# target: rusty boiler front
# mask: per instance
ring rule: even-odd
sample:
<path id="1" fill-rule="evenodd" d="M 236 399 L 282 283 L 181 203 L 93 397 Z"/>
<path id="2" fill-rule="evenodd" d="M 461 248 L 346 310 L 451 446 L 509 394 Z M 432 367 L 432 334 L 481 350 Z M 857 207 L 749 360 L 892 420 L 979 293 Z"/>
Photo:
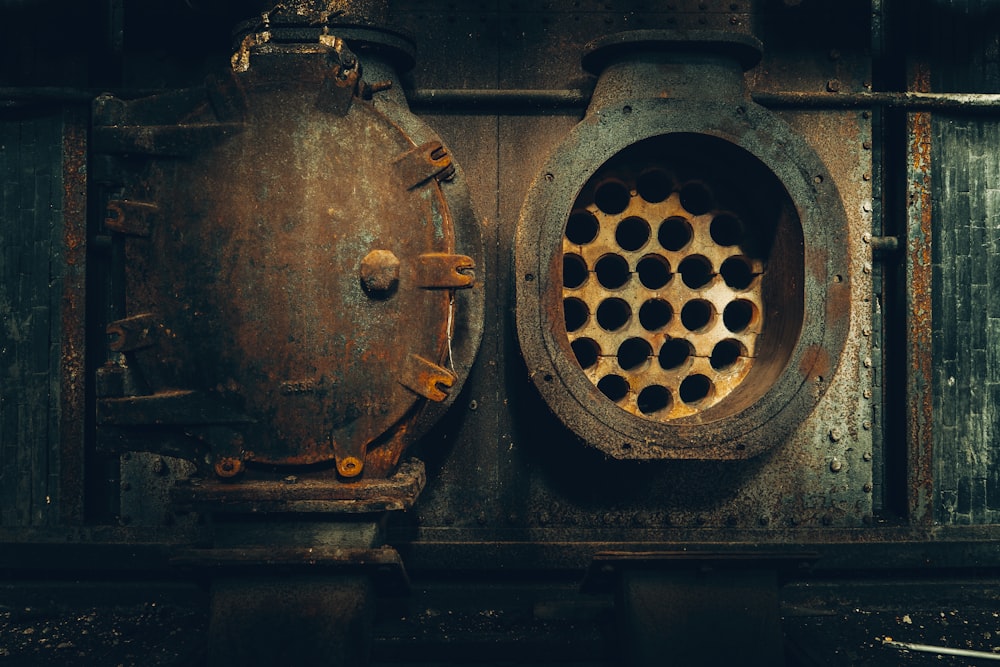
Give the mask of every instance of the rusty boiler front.
<path id="1" fill-rule="evenodd" d="M 232 76 L 210 79 L 205 87 L 127 103 L 107 96 L 97 101 L 96 145 L 126 174 L 108 201 L 108 221 L 123 259 L 124 316 L 108 326 L 113 355 L 103 374 L 124 378 L 99 400 L 99 421 L 105 430 L 132 439 L 172 439 L 204 452 L 218 477 L 234 477 L 250 464 L 327 466 L 333 462 L 340 478 L 383 477 L 393 469 L 406 445 L 418 436 L 427 404 L 445 404 L 461 383 L 453 350 L 466 351 L 477 330 L 455 292 L 472 287 L 479 246 L 455 234 L 452 211 L 443 190 L 457 175 L 447 150 L 436 139 L 418 143 L 370 101 L 377 92 L 362 79 L 357 57 L 336 37 L 309 44 L 246 44 L 234 57 Z"/>

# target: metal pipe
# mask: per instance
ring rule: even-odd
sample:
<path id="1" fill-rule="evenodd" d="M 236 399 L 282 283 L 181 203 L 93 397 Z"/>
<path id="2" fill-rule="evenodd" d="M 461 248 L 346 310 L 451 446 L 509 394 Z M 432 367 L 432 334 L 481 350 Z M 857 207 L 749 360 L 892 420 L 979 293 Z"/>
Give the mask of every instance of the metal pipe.
<path id="1" fill-rule="evenodd" d="M 768 108 L 805 108 L 828 109 L 870 108 L 875 106 L 936 111 L 1000 112 L 1000 94 L 892 92 L 824 93 L 802 92 L 759 92 L 751 94 L 754 101 Z M 415 89 L 407 94 L 413 107 L 466 109 L 471 108 L 507 108 L 517 106 L 537 108 L 582 108 L 589 102 L 590 92 L 584 89 Z"/>
<path id="2" fill-rule="evenodd" d="M 951 112 L 1000 113 L 1000 94 L 891 92 L 829 93 L 805 92 L 758 92 L 752 94 L 752 99 L 763 106 L 773 108 L 847 109 L 880 106 L 912 110 Z M 515 107 L 569 109 L 587 107 L 592 92 L 588 89 L 443 89 L 423 88 L 409 91 L 407 96 L 412 106 L 425 109 L 508 109 Z M 0 107 L 13 107 L 41 103 L 66 102 L 89 102 L 102 91 L 71 88 L 37 87 L 0 87 Z M 123 91 L 125 97 L 134 97 L 140 93 L 151 94 L 157 91 Z"/>
<path id="3" fill-rule="evenodd" d="M 579 89 L 417 89 L 407 92 L 407 97 L 413 107 L 466 109 L 471 108 L 498 108 L 521 107 L 542 108 L 584 108 L 589 102 L 592 91 Z"/>
<path id="4" fill-rule="evenodd" d="M 966 657 L 987 660 L 1000 661 L 1000 654 L 980 651 L 937 646 L 895 641 L 890 639 L 885 639 L 883 644 L 897 649 L 928 653 Z"/>

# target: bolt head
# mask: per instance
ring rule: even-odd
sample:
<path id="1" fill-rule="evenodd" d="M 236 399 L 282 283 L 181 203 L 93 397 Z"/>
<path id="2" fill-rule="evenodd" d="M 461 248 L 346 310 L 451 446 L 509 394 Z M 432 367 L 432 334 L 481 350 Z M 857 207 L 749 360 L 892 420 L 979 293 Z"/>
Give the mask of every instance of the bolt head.
<path id="1" fill-rule="evenodd" d="M 392 252 L 387 250 L 378 249 L 370 252 L 362 259 L 360 270 L 360 279 L 363 287 L 368 294 L 374 298 L 385 298 L 391 295 L 398 285 L 400 268 L 400 261 Z"/>

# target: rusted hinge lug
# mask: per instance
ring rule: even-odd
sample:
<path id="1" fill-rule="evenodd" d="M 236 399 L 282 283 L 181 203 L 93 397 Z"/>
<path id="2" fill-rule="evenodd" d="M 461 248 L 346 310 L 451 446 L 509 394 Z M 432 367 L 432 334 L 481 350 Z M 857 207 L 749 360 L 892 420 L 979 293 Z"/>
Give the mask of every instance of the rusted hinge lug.
<path id="1" fill-rule="evenodd" d="M 150 235 L 153 219 L 160 210 L 156 204 L 147 202 L 126 200 L 113 200 L 108 202 L 105 220 L 105 227 L 110 231 L 133 236 L 146 237 Z"/>
<path id="2" fill-rule="evenodd" d="M 471 271 L 475 266 L 474 261 L 469 256 L 444 253 L 426 253 L 418 256 L 416 266 L 416 282 L 420 287 L 429 288 L 469 288 L 473 286 L 475 278 Z"/>
<path id="3" fill-rule="evenodd" d="M 325 74 L 316 102 L 316 108 L 324 112 L 342 116 L 348 113 L 355 97 L 363 86 L 357 58 L 346 46 L 343 40 L 333 35 L 320 35 L 319 43 L 329 48 L 328 56 L 330 67 Z"/>
<path id="4" fill-rule="evenodd" d="M 444 401 L 447 397 L 446 389 L 452 387 L 457 379 L 456 375 L 450 371 L 418 355 L 410 353 L 403 365 L 400 375 L 397 379 L 401 384 L 417 394 L 435 402 Z"/>
<path id="5" fill-rule="evenodd" d="M 115 352 L 126 352 L 152 346 L 155 342 L 156 319 L 151 313 L 144 313 L 108 323 L 106 330 L 107 334 L 112 337 L 108 344 L 110 349 Z"/>
<path id="6" fill-rule="evenodd" d="M 393 167 L 406 189 L 413 189 L 425 183 L 433 178 L 439 181 L 449 179 L 454 175 L 455 169 L 449 153 L 440 142 L 432 141 L 415 147 L 396 158 L 393 163 Z"/>

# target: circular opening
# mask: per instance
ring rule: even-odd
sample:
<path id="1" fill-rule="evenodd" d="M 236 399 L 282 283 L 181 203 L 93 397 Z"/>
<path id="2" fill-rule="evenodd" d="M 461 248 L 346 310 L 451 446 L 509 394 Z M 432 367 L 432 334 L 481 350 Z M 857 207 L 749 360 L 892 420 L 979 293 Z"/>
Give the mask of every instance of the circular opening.
<path id="1" fill-rule="evenodd" d="M 649 239 L 650 235 L 650 228 L 647 222 L 639 217 L 628 217 L 621 221 L 616 228 L 616 241 L 621 248 L 627 251 L 636 251 L 643 247 Z"/>
<path id="2" fill-rule="evenodd" d="M 631 317 L 632 313 L 630 306 L 626 301 L 616 298 L 610 298 L 604 300 L 598 307 L 596 315 L 599 325 L 604 329 L 608 331 L 615 331 L 627 324 Z"/>
<path id="3" fill-rule="evenodd" d="M 587 265 L 581 256 L 574 254 L 565 254 L 563 258 L 563 283 L 566 288 L 578 288 L 586 282 L 588 275 Z"/>
<path id="4" fill-rule="evenodd" d="M 665 370 L 669 370 L 678 368 L 684 364 L 693 351 L 691 344 L 685 339 L 676 338 L 667 340 L 661 348 L 659 355 L 659 362 L 661 367 Z"/>
<path id="5" fill-rule="evenodd" d="M 679 251 L 691 241 L 693 235 L 690 223 L 684 218 L 677 216 L 672 216 L 663 221 L 660 226 L 658 233 L 658 241 L 663 248 L 670 251 Z"/>
<path id="6" fill-rule="evenodd" d="M 655 290 L 661 288 L 667 284 L 671 278 L 669 262 L 664 258 L 656 255 L 651 255 L 643 258 L 637 263 L 636 270 L 640 283 L 646 288 Z"/>
<path id="7" fill-rule="evenodd" d="M 698 255 L 693 255 L 684 259 L 681 263 L 678 268 L 684 284 L 693 289 L 695 289 L 705 286 L 712 278 L 712 269 L 711 262 L 705 257 Z"/>
<path id="8" fill-rule="evenodd" d="M 598 389 L 607 397 L 614 402 L 618 402 L 626 396 L 629 390 L 629 385 L 626 379 L 618 375 L 607 375 L 600 380 L 597 384 Z"/>
<path id="9" fill-rule="evenodd" d="M 752 321 L 754 313 L 754 306 L 750 301 L 744 300 L 734 300 L 725 307 L 723 314 L 723 320 L 724 324 L 728 330 L 734 333 L 739 333 L 745 330 Z"/>
<path id="10" fill-rule="evenodd" d="M 597 343 L 593 339 L 587 338 L 578 338 L 571 343 L 571 347 L 578 362 L 583 369 L 589 368 L 596 364 L 600 353 L 600 349 Z"/>
<path id="11" fill-rule="evenodd" d="M 649 299 L 641 307 L 639 313 L 639 321 L 643 328 L 649 331 L 655 331 L 660 329 L 666 325 L 670 320 L 673 314 L 671 305 L 666 301 L 659 299 Z"/>
<path id="12" fill-rule="evenodd" d="M 624 258 L 618 255 L 605 255 L 598 260 L 595 266 L 595 273 L 600 284 L 608 289 L 616 289 L 621 287 L 629 280 L 630 274 L 628 264 Z"/>
<path id="13" fill-rule="evenodd" d="M 753 269 L 747 259 L 741 256 L 734 256 L 725 260 L 720 268 L 720 272 L 724 281 L 730 288 L 738 290 L 744 290 L 748 288 L 752 282 L 754 277 Z"/>
<path id="14" fill-rule="evenodd" d="M 573 244 L 584 245 L 591 242 L 596 238 L 600 227 L 599 222 L 594 214 L 589 211 L 584 210 L 573 212 L 568 220 L 565 234 L 567 239 Z"/>
<path id="15" fill-rule="evenodd" d="M 672 178 L 663 170 L 653 169 L 643 173 L 636 179 L 636 186 L 637 194 L 646 201 L 652 203 L 658 203 L 666 200 L 669 196 L 673 188 Z"/>
<path id="16" fill-rule="evenodd" d="M 742 240 L 743 236 L 743 226 L 741 221 L 735 215 L 728 213 L 721 213 L 714 218 L 710 226 L 710 235 L 714 242 L 722 246 L 731 246 L 739 244 Z"/>
<path id="17" fill-rule="evenodd" d="M 710 323 L 712 316 L 712 306 L 708 301 L 702 300 L 690 300 L 683 308 L 681 314 L 681 319 L 684 326 L 690 331 L 694 332 L 703 329 Z"/>
<path id="18" fill-rule="evenodd" d="M 711 380 L 704 375 L 696 374 L 687 377 L 681 384 L 679 388 L 679 394 L 682 401 L 689 404 L 698 402 L 708 398 L 712 391 L 713 387 Z"/>
<path id="19" fill-rule="evenodd" d="M 740 342 L 732 339 L 725 339 L 716 344 L 710 358 L 710 364 L 714 370 L 724 370 L 730 368 L 739 358 L 745 354 L 745 350 Z"/>
<path id="20" fill-rule="evenodd" d="M 696 181 L 692 181 L 683 185 L 679 195 L 681 204 L 684 209 L 693 215 L 701 215 L 707 213 L 712 207 L 712 197 L 711 193 L 703 183 Z"/>
<path id="21" fill-rule="evenodd" d="M 594 202 L 599 209 L 605 213 L 610 214 L 617 214 L 622 212 L 628 207 L 631 196 L 629 189 L 621 181 L 615 180 L 608 180 L 597 186 L 594 197 Z"/>
<path id="22" fill-rule="evenodd" d="M 803 325 L 803 258 L 799 212 L 783 186 L 763 163 L 733 144 L 704 135 L 675 133 L 630 146 L 591 173 L 563 219 L 562 254 L 582 257 L 582 266 L 567 268 L 567 285 L 558 297 L 564 304 L 566 339 L 586 369 L 584 379 L 595 384 L 609 374 L 624 378 L 629 387 L 614 393 L 621 410 L 656 421 L 688 423 L 689 416 L 709 410 L 712 418 L 732 416 L 758 400 L 783 373 Z M 849 276 L 839 271 L 845 284 Z"/>
<path id="23" fill-rule="evenodd" d="M 566 298 L 564 301 L 564 315 L 567 332 L 572 332 L 577 330 L 585 324 L 589 315 L 589 311 L 585 302 L 576 298 Z"/>
<path id="24" fill-rule="evenodd" d="M 671 402 L 670 392 L 665 387 L 658 385 L 652 385 L 643 389 L 637 397 L 637 405 L 640 412 L 647 415 L 653 414 L 661 411 L 669 407 Z"/>
<path id="25" fill-rule="evenodd" d="M 646 363 L 651 355 L 652 351 L 649 343 L 643 339 L 639 338 L 630 338 L 623 342 L 619 347 L 617 356 L 620 367 L 624 370 L 629 371 L 636 370 Z"/>

